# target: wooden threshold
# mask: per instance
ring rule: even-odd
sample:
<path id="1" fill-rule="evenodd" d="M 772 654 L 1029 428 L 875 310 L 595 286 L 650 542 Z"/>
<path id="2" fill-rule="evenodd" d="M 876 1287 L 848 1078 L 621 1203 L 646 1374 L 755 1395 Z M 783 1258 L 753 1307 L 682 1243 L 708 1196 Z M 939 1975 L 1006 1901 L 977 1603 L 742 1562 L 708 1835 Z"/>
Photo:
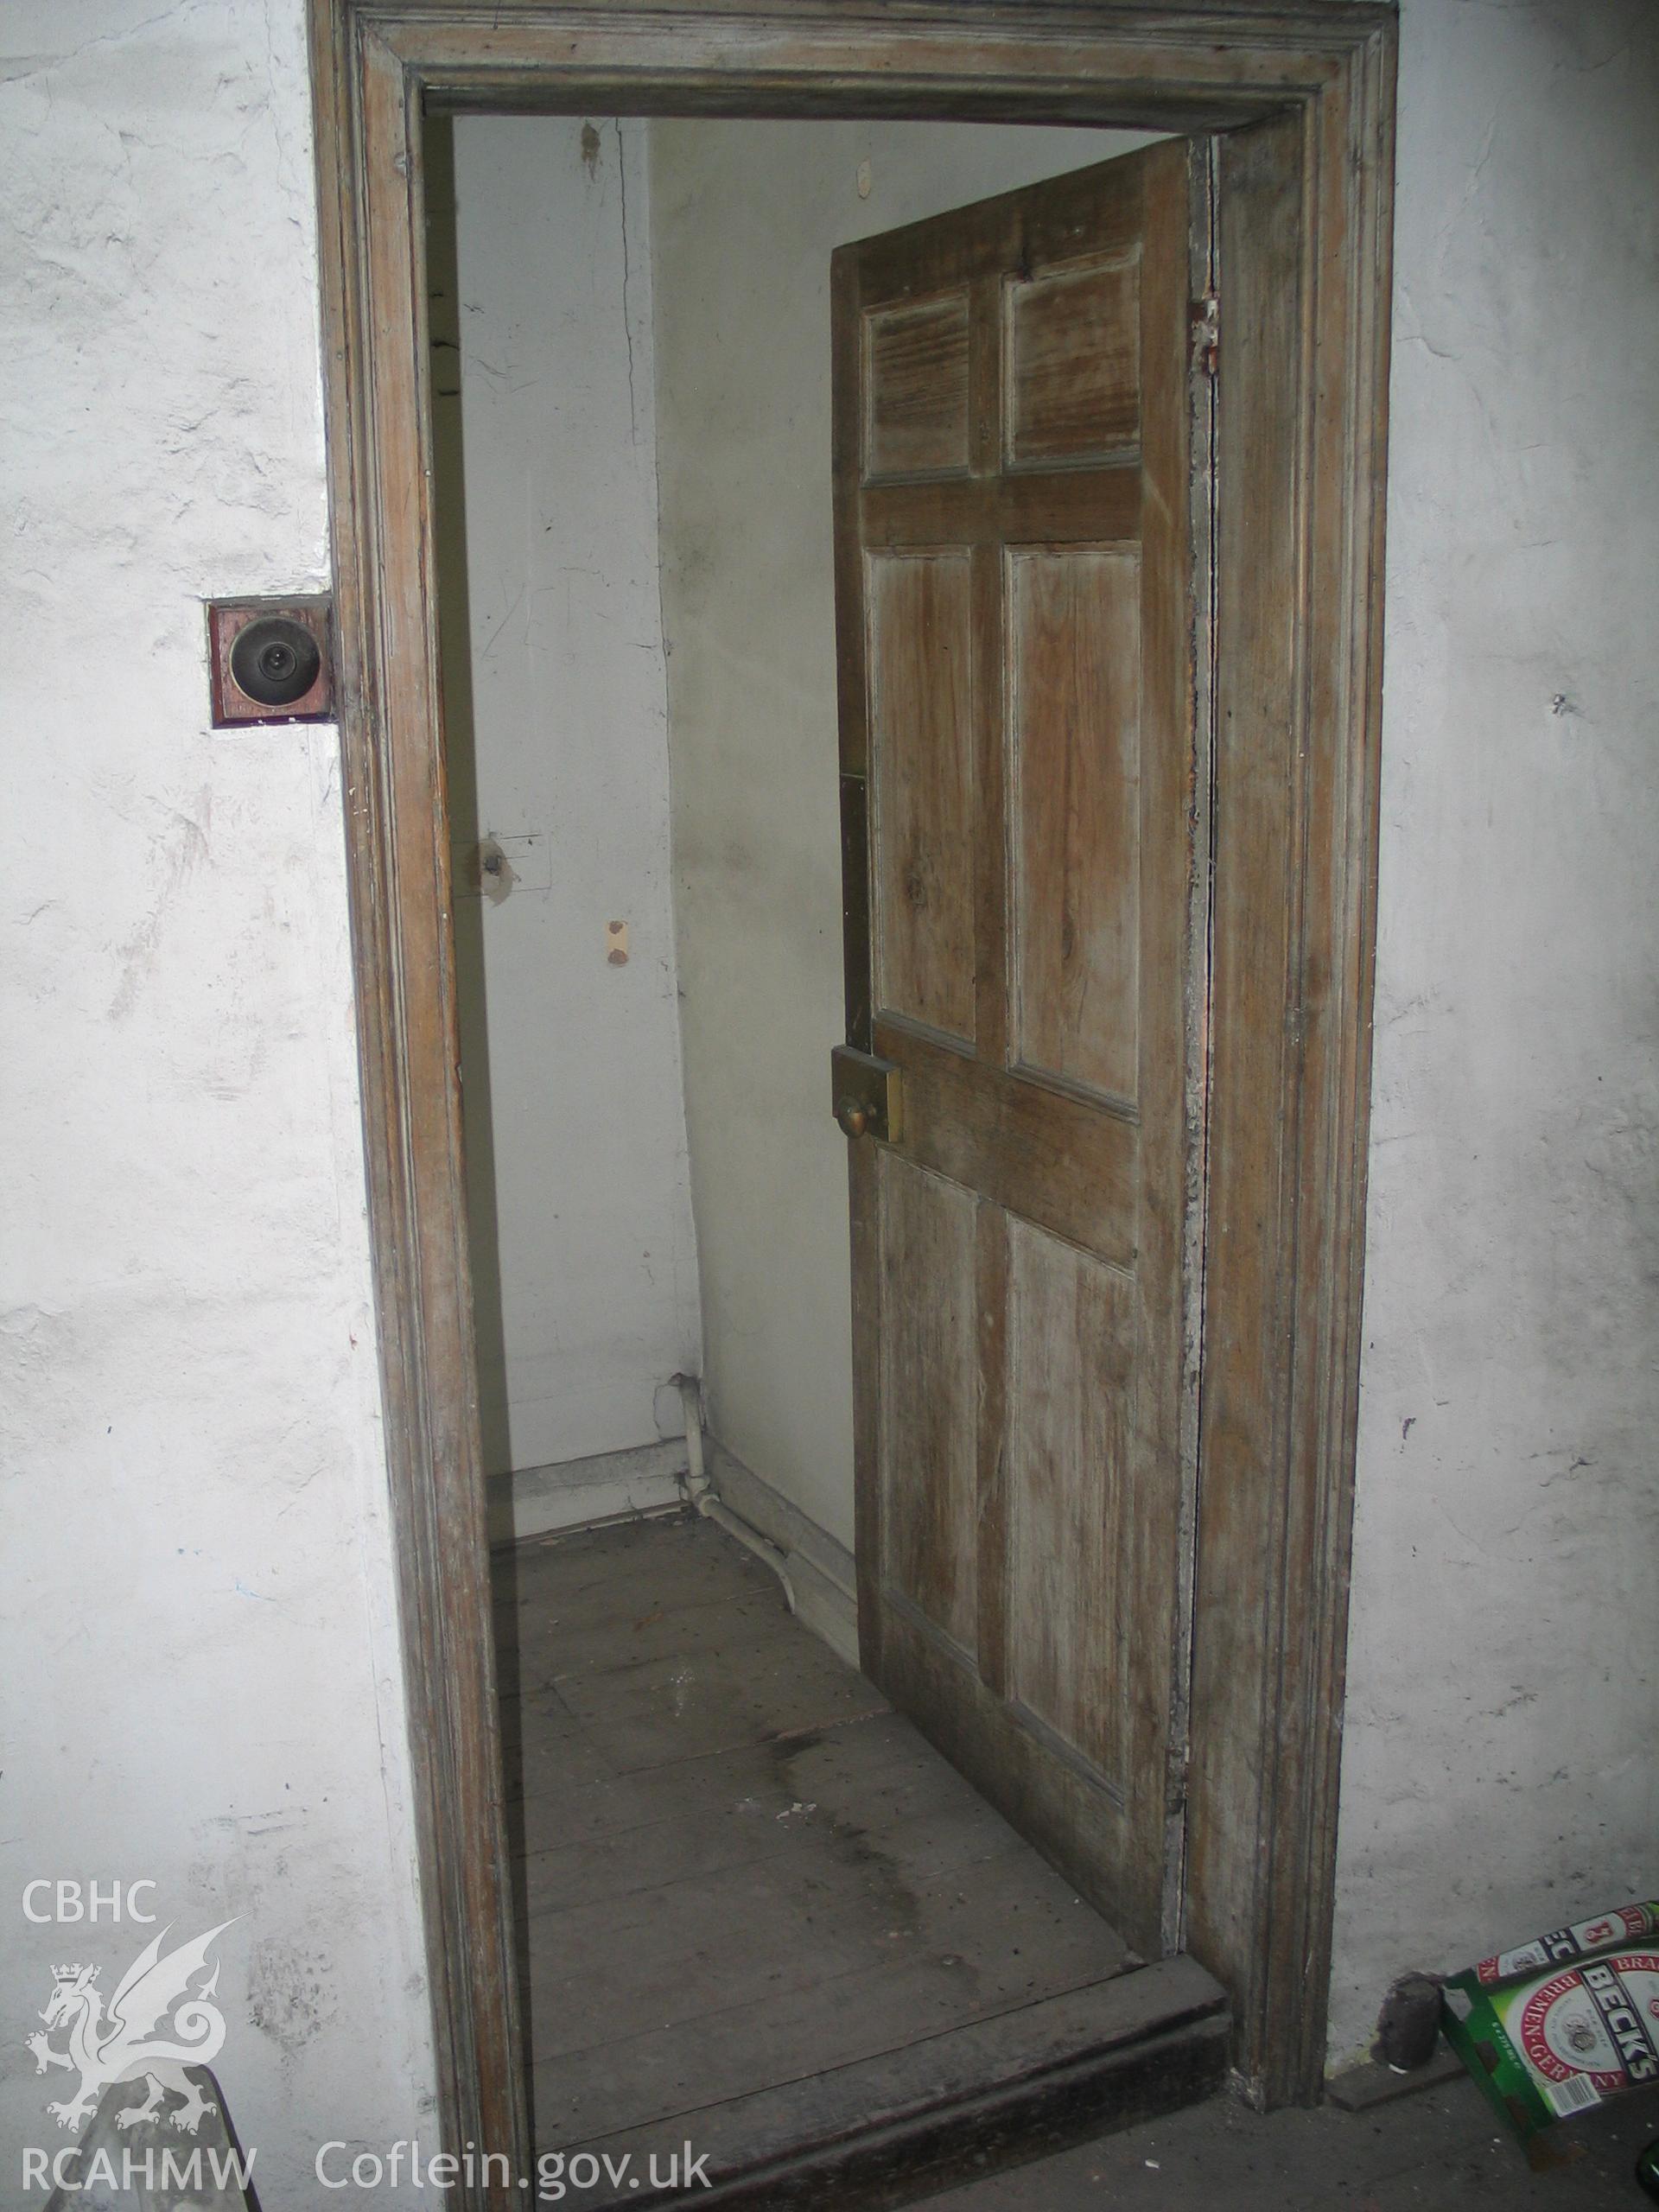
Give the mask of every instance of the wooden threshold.
<path id="1" fill-rule="evenodd" d="M 883 2055 L 684 2117 L 681 2133 L 709 2162 L 709 2189 L 643 2190 L 589 2202 L 654 2207 L 695 2203 L 757 2212 L 815 2207 L 883 2207 L 905 2203 L 957 2180 L 1043 2155 L 1203 2100 L 1220 2089 L 1225 2075 L 1230 2021 L 1224 1992 L 1191 1957 L 1181 1956 Z M 651 2136 L 604 2138 L 579 2147 L 616 2161 L 627 2153 L 647 2172 Z"/>

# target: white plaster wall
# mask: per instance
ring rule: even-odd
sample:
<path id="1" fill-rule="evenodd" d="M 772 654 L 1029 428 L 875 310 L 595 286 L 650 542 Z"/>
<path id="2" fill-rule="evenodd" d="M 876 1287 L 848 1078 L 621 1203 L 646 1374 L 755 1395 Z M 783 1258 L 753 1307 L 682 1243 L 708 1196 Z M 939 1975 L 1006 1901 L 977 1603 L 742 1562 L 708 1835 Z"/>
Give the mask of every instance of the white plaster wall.
<path id="1" fill-rule="evenodd" d="M 1332 2046 L 1338 2058 L 1369 2037 L 1387 1980 L 1409 1966 L 1446 1967 L 1659 1885 L 1659 1794 L 1654 1765 L 1659 1558 L 1659 17 L 1647 0 L 1406 0 L 1402 60 L 1380 913 L 1367 1295 Z"/>
<path id="2" fill-rule="evenodd" d="M 143 0 L 15 0 L 0 18 L 0 132 L 8 150 L 1 271 L 4 765 L 0 900 L 4 1149 L 0 1430 L 7 1598 L 0 1613 L 0 2195 L 22 2202 L 21 2150 L 64 2141 L 43 2108 L 71 2077 L 38 2078 L 21 2040 L 49 1995 L 54 1962 L 100 1961 L 107 1992 L 149 1931 L 29 1925 L 20 1897 L 29 1878 L 155 1880 L 154 1906 L 183 1938 L 229 1917 L 218 1993 L 230 2031 L 218 2068 L 269 2212 L 314 2204 L 313 2147 L 327 2136 L 377 2143 L 415 2133 L 432 2086 L 367 1268 L 335 733 L 209 734 L 203 595 L 319 586 L 327 578 L 313 192 L 301 0 L 202 0 L 160 10 Z"/>
<path id="3" fill-rule="evenodd" d="M 710 1424 L 723 1444 L 843 1544 L 852 1543 L 851 1351 L 845 1141 L 829 1115 L 829 1051 L 844 1035 L 830 459 L 830 257 L 834 246 L 1146 143 L 1135 134 L 903 123 L 801 124 L 696 122 L 653 124 L 652 156 L 664 620 L 668 641 L 677 912 L 684 1014 L 687 1109 L 701 1262 Z M 868 162 L 870 194 L 859 197 L 858 171 Z"/>
<path id="4" fill-rule="evenodd" d="M 477 117 L 454 124 L 472 737 L 449 715 L 457 833 L 547 836 L 547 888 L 525 877 L 504 899 L 456 902 L 481 1392 L 489 1471 L 537 1467 L 655 1441 L 654 1389 L 701 1363 L 697 1287 L 682 1084 L 670 869 L 665 680 L 658 581 L 649 206 L 644 124 L 569 118 Z M 628 924 L 627 963 L 611 964 L 608 922 Z"/>

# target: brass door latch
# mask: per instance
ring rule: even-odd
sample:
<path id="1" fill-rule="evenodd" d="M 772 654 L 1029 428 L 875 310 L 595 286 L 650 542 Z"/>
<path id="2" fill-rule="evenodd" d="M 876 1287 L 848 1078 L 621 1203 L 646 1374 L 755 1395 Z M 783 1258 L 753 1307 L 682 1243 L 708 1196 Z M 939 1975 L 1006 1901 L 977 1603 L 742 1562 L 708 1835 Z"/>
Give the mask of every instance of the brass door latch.
<path id="1" fill-rule="evenodd" d="M 893 1144 L 902 1135 L 901 1074 L 897 1065 L 849 1046 L 835 1046 L 831 1057 L 833 1112 L 844 1134 L 852 1140 L 868 1135 Z"/>

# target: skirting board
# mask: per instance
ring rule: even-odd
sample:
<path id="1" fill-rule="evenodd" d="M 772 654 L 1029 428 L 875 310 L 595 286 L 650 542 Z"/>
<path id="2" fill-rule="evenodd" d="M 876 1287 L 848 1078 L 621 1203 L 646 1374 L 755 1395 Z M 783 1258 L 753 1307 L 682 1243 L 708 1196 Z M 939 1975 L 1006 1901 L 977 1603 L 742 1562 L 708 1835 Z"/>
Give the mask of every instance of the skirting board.
<path id="1" fill-rule="evenodd" d="M 857 1620 L 854 1558 L 849 1550 L 711 1436 L 705 1436 L 705 1459 L 711 1485 L 721 1503 L 785 1555 L 798 1618 L 850 1665 L 858 1666 Z"/>
<path id="2" fill-rule="evenodd" d="M 651 1444 L 581 1459 L 491 1477 L 487 1488 L 490 1542 L 499 1548 L 552 1533 L 683 1509 L 689 1457 L 683 1438 L 672 1438 Z"/>

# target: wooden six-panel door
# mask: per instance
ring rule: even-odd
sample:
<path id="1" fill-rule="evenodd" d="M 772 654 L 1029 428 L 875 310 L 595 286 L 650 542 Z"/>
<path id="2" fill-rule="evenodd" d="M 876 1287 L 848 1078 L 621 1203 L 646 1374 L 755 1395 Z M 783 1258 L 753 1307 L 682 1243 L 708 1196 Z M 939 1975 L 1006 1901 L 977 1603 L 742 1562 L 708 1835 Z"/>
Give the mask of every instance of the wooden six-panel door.
<path id="1" fill-rule="evenodd" d="M 1192 308 L 1205 271 L 1203 149 L 1175 142 L 842 250 L 834 265 L 835 461 L 849 1061 L 897 1068 L 894 1117 L 851 1141 L 861 1652 L 868 1672 L 1145 1953 L 1178 1937 L 1186 1571 L 1192 1487 L 1205 868 L 1198 682 L 1207 619 L 1194 552 L 1193 464 L 1208 409 Z"/>

